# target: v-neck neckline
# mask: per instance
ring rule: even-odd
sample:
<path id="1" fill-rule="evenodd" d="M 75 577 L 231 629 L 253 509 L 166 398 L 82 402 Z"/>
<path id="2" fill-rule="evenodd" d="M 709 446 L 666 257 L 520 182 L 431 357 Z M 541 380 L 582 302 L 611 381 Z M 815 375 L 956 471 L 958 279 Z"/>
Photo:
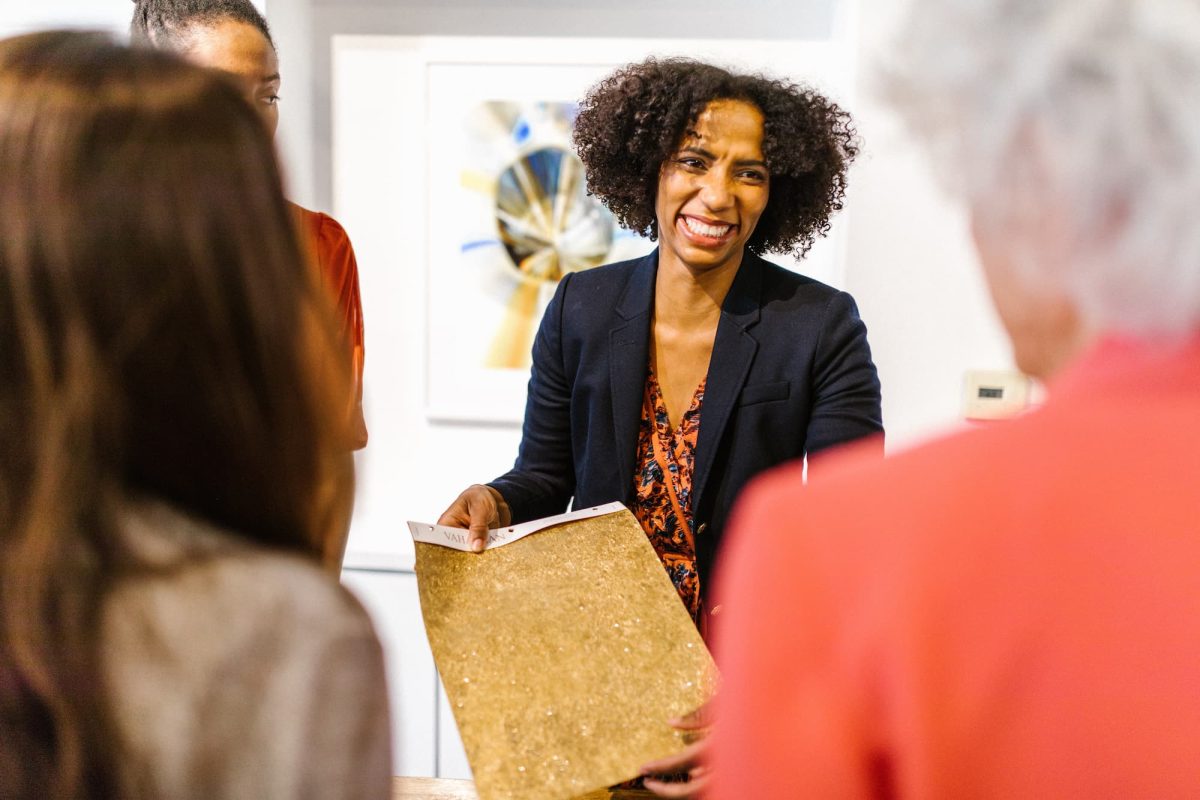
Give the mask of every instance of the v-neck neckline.
<path id="1" fill-rule="evenodd" d="M 675 444 L 682 435 L 683 428 L 689 417 L 695 414 L 699 407 L 708 376 L 702 377 L 693 392 L 689 403 L 677 423 L 673 424 L 663 396 L 661 388 L 654 370 L 650 368 L 648 376 L 650 384 L 651 401 L 655 418 L 657 414 L 657 410 L 661 409 L 667 420 L 667 431 L 673 451 Z M 658 427 L 656 423 L 656 433 L 658 433 Z"/>

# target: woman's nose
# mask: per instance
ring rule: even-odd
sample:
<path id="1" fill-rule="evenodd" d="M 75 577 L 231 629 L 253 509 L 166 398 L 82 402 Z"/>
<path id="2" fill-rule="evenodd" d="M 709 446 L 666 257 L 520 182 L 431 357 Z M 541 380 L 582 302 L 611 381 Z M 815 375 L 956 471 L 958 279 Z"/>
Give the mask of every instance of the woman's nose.
<path id="1" fill-rule="evenodd" d="M 705 205 L 714 210 L 718 210 L 729 207 L 733 201 L 733 195 L 729 181 L 719 170 L 712 170 L 704 175 L 700 196 Z"/>

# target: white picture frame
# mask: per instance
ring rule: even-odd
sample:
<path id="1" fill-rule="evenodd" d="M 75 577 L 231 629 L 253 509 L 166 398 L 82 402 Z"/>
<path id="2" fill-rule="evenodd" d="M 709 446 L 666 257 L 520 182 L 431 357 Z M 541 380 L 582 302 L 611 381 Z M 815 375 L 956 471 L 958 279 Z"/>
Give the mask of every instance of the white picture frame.
<path id="1" fill-rule="evenodd" d="M 409 264 L 419 257 L 424 267 L 423 281 L 409 284 L 426 292 L 425 413 L 435 421 L 517 425 L 523 416 L 528 369 L 485 367 L 482 355 L 505 310 L 493 277 L 468 264 L 461 249 L 470 229 L 478 229 L 479 219 L 467 219 L 463 209 L 478 212 L 471 188 L 463 187 L 465 149 L 462 119 L 472 108 L 489 101 L 556 102 L 577 101 L 590 85 L 619 65 L 651 56 L 690 56 L 742 70 L 761 71 L 812 85 L 848 106 L 853 90 L 853 65 L 849 50 L 836 40 L 807 42 L 757 41 L 477 37 L 335 36 L 334 131 L 361 124 L 383 125 L 396 116 L 371 117 L 381 101 L 408 110 L 398 129 L 379 138 L 392 140 L 415 156 L 402 182 L 405 195 L 425 201 L 409 204 L 418 218 L 393 221 L 411 233 L 393 257 Z M 334 147 L 339 198 L 380 193 L 378 162 L 371 153 Z M 837 286 L 843 278 L 838 219 L 833 230 L 800 265 L 788 257 L 771 259 Z M 651 249 L 652 243 L 622 251 L 628 257 Z M 538 316 L 554 286 L 549 284 L 540 296 Z"/>

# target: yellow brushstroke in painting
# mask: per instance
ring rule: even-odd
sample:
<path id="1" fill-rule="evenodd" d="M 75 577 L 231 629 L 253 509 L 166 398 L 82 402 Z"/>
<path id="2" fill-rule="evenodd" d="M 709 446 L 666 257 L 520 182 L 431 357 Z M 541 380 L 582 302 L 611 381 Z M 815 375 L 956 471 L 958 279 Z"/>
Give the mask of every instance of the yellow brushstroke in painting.
<path id="1" fill-rule="evenodd" d="M 558 187 L 541 187 L 524 159 L 519 161 L 512 167 L 530 212 L 526 218 L 517 219 L 498 209 L 497 215 L 513 229 L 523 232 L 527 238 L 537 243 L 539 248 L 522 260 L 518 268 L 521 278 L 506 305 L 504 317 L 488 351 L 484 366 L 491 368 L 520 368 L 527 365 L 534 335 L 541 287 L 547 282 L 557 282 L 563 274 L 558 238 L 565 226 L 575 193 L 563 189 L 572 185 L 578 166 L 573 158 L 563 158 Z M 550 196 L 554 197 L 554 208 L 550 208 Z"/>
<path id="2" fill-rule="evenodd" d="M 485 359 L 485 366 L 492 368 L 519 368 L 527 365 L 532 342 L 533 317 L 536 313 L 540 283 L 526 279 L 521 279 L 507 303 L 504 318 Z M 494 197 L 497 190 L 497 178 L 477 171 L 464 170 L 460 176 L 460 184 L 465 189 Z M 526 259 L 522 266 L 522 272 L 539 272 L 526 267 L 531 260 L 541 256 L 540 251 Z"/>
<path id="3" fill-rule="evenodd" d="M 465 189 L 483 194 L 494 198 L 496 191 L 496 178 L 478 171 L 468 170 L 463 170 L 460 175 L 460 185 Z"/>

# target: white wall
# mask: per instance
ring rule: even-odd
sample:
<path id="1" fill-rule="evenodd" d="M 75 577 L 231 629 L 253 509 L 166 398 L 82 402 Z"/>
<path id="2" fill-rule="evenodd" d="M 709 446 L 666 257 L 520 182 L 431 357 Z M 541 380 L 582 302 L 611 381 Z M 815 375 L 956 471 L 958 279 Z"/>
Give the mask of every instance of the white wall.
<path id="1" fill-rule="evenodd" d="M 890 452 L 956 424 L 961 414 L 964 374 L 968 370 L 1013 368 L 1007 341 L 990 304 L 969 238 L 964 209 L 946 199 L 935 186 L 928 166 L 874 85 L 880 53 L 884 53 L 909 0 L 863 0 L 858 25 L 860 91 L 853 111 L 866 146 L 850 177 L 847 207 L 849 218 L 846 287 L 858 300 L 881 379 L 885 422 Z"/>
<path id="2" fill-rule="evenodd" d="M 28 2 L 21 0 L 0 0 L 0 38 L 39 29 L 54 28 L 77 28 L 102 29 L 123 35 L 127 33 L 134 4 L 128 0 L 35 0 Z M 253 0 L 258 7 L 265 12 L 266 0 Z"/>
<path id="3" fill-rule="evenodd" d="M 347 570 L 343 575 L 343 583 L 357 595 L 373 619 L 387 658 L 388 689 L 393 727 L 393 769 L 395 774 L 429 776 L 437 774 L 439 746 L 435 734 L 438 726 L 437 675 L 420 620 L 420 610 L 415 576 L 387 571 Z"/>
<path id="4" fill-rule="evenodd" d="M 123 34 L 127 32 L 134 5 L 128 0 L 40 0 L 36 2 L 23 2 L 19 0 L 1 0 L 0 5 L 0 37 L 8 36 L 46 28 L 97 28 Z"/>
<path id="5" fill-rule="evenodd" d="M 825 36 L 833 23 L 833 0 L 721 0 L 528 0 L 516 3 L 505 0 L 270 0 L 270 18 L 279 46 L 283 81 L 280 128 L 280 139 L 295 201 L 324 211 L 332 208 L 330 85 L 330 39 L 338 34 L 541 36 L 599 36 L 603 37 L 788 39 Z"/>

